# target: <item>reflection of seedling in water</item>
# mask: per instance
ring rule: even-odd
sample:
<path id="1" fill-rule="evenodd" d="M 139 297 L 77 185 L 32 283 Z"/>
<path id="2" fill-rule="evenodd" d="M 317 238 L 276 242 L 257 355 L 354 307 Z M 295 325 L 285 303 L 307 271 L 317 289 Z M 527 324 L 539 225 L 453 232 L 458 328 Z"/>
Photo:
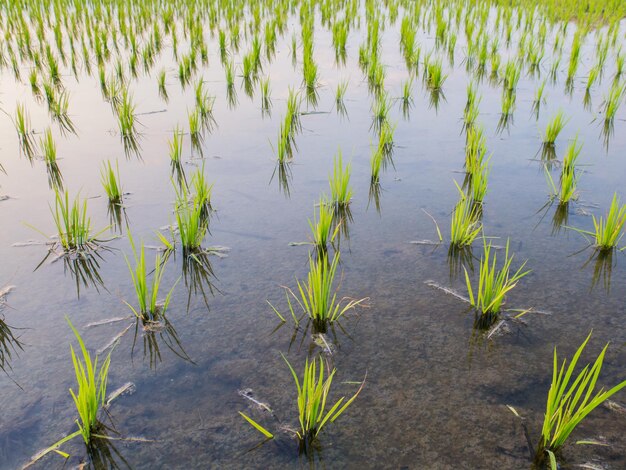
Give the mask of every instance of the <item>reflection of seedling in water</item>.
<path id="1" fill-rule="evenodd" d="M 470 302 L 479 315 L 477 326 L 482 328 L 491 326 L 497 318 L 501 310 L 506 294 L 512 290 L 520 279 L 531 271 L 523 271 L 526 261 L 513 273 L 511 267 L 513 256 L 509 256 L 509 243 L 507 239 L 503 266 L 497 270 L 497 257 L 494 252 L 492 256 L 492 246 L 484 238 L 484 249 L 480 264 L 479 284 L 475 295 L 467 270 L 465 270 L 466 285 Z"/>
<path id="2" fill-rule="evenodd" d="M 188 111 L 188 115 L 189 133 L 191 141 L 192 148 L 199 153 L 200 156 L 204 155 L 202 146 L 203 142 L 203 136 L 201 130 L 201 119 L 200 112 L 197 108 L 192 111 Z"/>
<path id="3" fill-rule="evenodd" d="M 603 349 L 592 365 L 588 364 L 576 375 L 574 371 L 579 359 L 591 336 L 591 332 L 573 356 L 569 364 L 564 360 L 559 368 L 556 347 L 554 351 L 553 372 L 551 384 L 549 388 L 540 441 L 536 450 L 535 465 L 543 465 L 548 459 L 552 470 L 558 469 L 557 456 L 573 431 L 585 418 L 592 411 L 626 386 L 626 380 L 607 390 L 603 388 L 597 390 L 596 386 L 602 367 L 608 343 Z M 578 441 L 583 444 L 592 442 Z"/>
<path id="4" fill-rule="evenodd" d="M 176 330 L 173 325 L 165 316 L 161 315 L 158 321 L 148 320 L 141 318 L 137 318 L 135 324 L 135 329 L 131 353 L 134 353 L 138 335 L 141 327 L 142 335 L 144 360 L 147 356 L 149 360 L 150 369 L 156 370 L 158 363 L 162 361 L 161 342 L 176 356 L 194 365 L 195 363 L 183 348 L 181 341 Z"/>
<path id="5" fill-rule="evenodd" d="M 300 453 L 308 454 L 314 450 L 318 436 L 327 423 L 332 423 L 337 420 L 354 401 L 365 385 L 365 379 L 359 383 L 360 387 L 353 396 L 346 400 L 344 396 L 337 400 L 334 405 L 327 410 L 326 406 L 336 369 L 333 368 L 325 379 L 324 369 L 329 368 L 321 356 L 319 361 L 315 359 L 310 362 L 306 360 L 303 373 L 302 380 L 299 379 L 294 369 L 287 359 L 283 357 L 294 379 L 297 391 L 298 417 L 300 425 L 300 429 L 294 433 L 298 440 Z M 272 439 L 274 435 L 258 423 L 240 411 L 240 413 L 244 419 L 267 438 Z"/>

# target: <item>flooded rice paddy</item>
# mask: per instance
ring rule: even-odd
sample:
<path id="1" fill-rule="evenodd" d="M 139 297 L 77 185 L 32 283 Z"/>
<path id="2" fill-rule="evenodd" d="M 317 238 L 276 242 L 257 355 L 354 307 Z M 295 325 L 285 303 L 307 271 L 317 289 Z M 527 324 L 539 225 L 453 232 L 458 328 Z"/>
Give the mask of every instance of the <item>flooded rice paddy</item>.
<path id="1" fill-rule="evenodd" d="M 136 2 L 89 2 L 87 12 L 70 1 L 30 1 L 0 6 L 0 28 L 4 37 L 0 74 L 0 198 L 0 367 L 0 469 L 22 468 L 38 453 L 76 431 L 78 416 L 69 389 L 77 390 L 69 346 L 78 344 L 65 318 L 71 319 L 92 354 L 111 355 L 107 395 L 115 395 L 100 416 L 102 437 L 87 447 L 79 436 L 60 446 L 69 459 L 50 451 L 31 468 L 155 468 L 531 468 L 543 421 L 556 346 L 560 358 L 570 358 L 592 329 L 593 335 L 583 357 L 586 365 L 610 342 L 598 384 L 608 389 L 625 378 L 626 261 L 619 248 L 600 252 L 577 229 L 593 231 L 593 217 L 607 214 L 615 192 L 623 197 L 626 166 L 623 60 L 626 26 L 622 20 L 565 23 L 530 2 L 514 8 L 487 2 L 233 2 Z M 328 181 L 338 152 L 350 167 L 351 202 L 335 213 L 327 257 L 342 253 L 335 282 L 339 298 L 366 299 L 318 334 L 305 316 L 296 327 L 287 298 L 299 316 L 298 287 L 322 252 L 311 245 L 322 193 L 331 196 Z M 596 409 L 578 426 L 558 456 L 562 468 L 626 468 L 624 391 Z M 328 403 L 362 390 L 342 415 L 302 452 L 293 431 L 299 430 L 296 387 L 281 352 L 300 375 L 306 361 L 321 356 L 335 374 Z M 484 130 L 489 185 L 474 223 L 483 231 L 464 249 L 450 249 L 450 220 L 463 190 L 469 199 L 466 143 L 472 128 Z M 501 265 L 508 238 L 513 270 L 530 270 L 507 294 L 503 309 L 489 325 L 479 325 L 480 313 L 470 306 L 465 273 L 476 287 L 484 243 L 492 242 Z M 137 250 L 143 241 L 149 280 L 158 252 L 164 260 L 159 301 L 172 289 L 166 313 L 147 320 L 133 314 L 138 302 L 128 265 L 135 266 L 129 232 Z M 59 243 L 54 218 L 56 195 L 85 199 L 95 241 L 68 254 Z M 211 185 L 208 229 L 199 249 L 183 249 L 178 221 L 181 201 L 194 196 L 193 175 L 199 171 Z M 559 185 L 565 155 L 574 138 L 581 147 L 576 166 L 576 194 L 566 206 L 552 193 L 547 171 Z M 123 204 L 111 206 L 101 182 L 102 163 L 118 164 Z M 562 110 L 565 123 L 553 146 L 544 145 L 546 126 Z M 280 133 L 295 97 L 299 122 L 281 144 Z M 201 102 L 210 109 L 196 134 L 190 121 Z M 268 441 L 239 415 L 242 411 L 275 435 Z M 475 89 L 476 120 L 468 122 L 468 83 Z M 28 132 L 20 134 L 16 114 L 21 105 L 29 118 Z M 50 130 L 57 159 L 46 158 L 46 129 Z M 119 121 L 128 110 L 135 132 L 125 132 Z M 176 138 L 181 135 L 180 165 L 171 162 Z M 49 16 L 34 6 L 56 4 L 56 14 Z M 608 120 L 610 95 L 616 93 L 616 114 Z M 519 77 L 511 83 L 506 64 L 519 67 Z M 371 163 L 380 151 L 382 162 L 377 178 Z M 308 87 L 302 70 L 317 72 Z M 606 445 L 575 445 L 579 440 L 594 440 Z M 581 47 L 572 72 L 572 48 Z M 345 52 L 337 43 L 346 27 Z M 437 63 L 445 77 L 437 86 Z M 508 112 L 502 109 L 505 100 L 515 100 Z M 590 71 L 599 75 L 588 88 Z M 336 89 L 346 83 L 341 100 Z"/>

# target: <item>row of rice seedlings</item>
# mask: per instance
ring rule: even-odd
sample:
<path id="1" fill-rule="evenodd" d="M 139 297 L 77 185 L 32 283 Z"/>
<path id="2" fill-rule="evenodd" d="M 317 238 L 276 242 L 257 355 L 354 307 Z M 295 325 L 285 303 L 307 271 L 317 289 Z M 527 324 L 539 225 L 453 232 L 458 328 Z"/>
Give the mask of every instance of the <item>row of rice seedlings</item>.
<path id="1" fill-rule="evenodd" d="M 575 375 L 575 370 L 578 362 L 591 336 L 591 332 L 574 354 L 568 366 L 566 359 L 559 365 L 556 347 L 554 348 L 553 373 L 547 399 L 540 441 L 536 451 L 535 463 L 541 465 L 548 459 L 551 469 L 556 470 L 558 466 L 556 456 L 578 425 L 595 409 L 626 386 L 626 379 L 607 390 L 603 388 L 597 389 L 597 382 L 602 368 L 605 355 L 608 347 L 608 342 L 593 363 L 589 363 Z"/>
<path id="2" fill-rule="evenodd" d="M 529 270 L 524 271 L 525 261 L 515 272 L 511 268 L 513 255 L 509 256 L 509 243 L 507 239 L 502 267 L 498 269 L 497 262 L 497 254 L 493 250 L 491 243 L 484 238 L 483 243 L 484 248 L 480 263 L 479 282 L 475 293 L 468 272 L 465 268 L 465 276 L 468 295 L 472 306 L 480 316 L 477 325 L 487 327 L 493 324 L 500 312 L 506 296 L 517 284 L 519 280 L 528 274 Z"/>
<path id="3" fill-rule="evenodd" d="M 325 379 L 324 370 L 329 367 L 321 356 L 309 362 L 306 358 L 301 380 L 298 376 L 293 367 L 283 354 L 284 360 L 292 375 L 296 386 L 296 400 L 298 411 L 299 430 L 295 432 L 299 445 L 300 452 L 307 453 L 314 444 L 319 434 L 326 425 L 336 421 L 354 401 L 364 387 L 365 381 L 361 382 L 360 387 L 348 400 L 343 396 L 327 409 L 327 403 L 331 403 L 329 398 L 336 371 L 334 367 Z M 272 439 L 274 435 L 260 424 L 242 412 L 240 412 L 241 416 L 258 431 L 268 439 Z"/>
<path id="4" fill-rule="evenodd" d="M 163 302 L 159 302 L 159 294 L 164 273 L 168 258 L 157 251 L 155 259 L 154 269 L 149 271 L 147 265 L 144 245 L 142 240 L 138 251 L 133 237 L 129 230 L 128 235 L 133 257 L 134 265 L 132 265 L 128 257 L 124 255 L 135 291 L 138 308 L 133 307 L 130 303 L 124 301 L 131 310 L 135 316 L 145 322 L 156 322 L 165 315 L 170 301 L 173 290 L 175 285 L 169 290 Z M 152 274 L 152 283 L 149 279 L 150 274 Z"/>

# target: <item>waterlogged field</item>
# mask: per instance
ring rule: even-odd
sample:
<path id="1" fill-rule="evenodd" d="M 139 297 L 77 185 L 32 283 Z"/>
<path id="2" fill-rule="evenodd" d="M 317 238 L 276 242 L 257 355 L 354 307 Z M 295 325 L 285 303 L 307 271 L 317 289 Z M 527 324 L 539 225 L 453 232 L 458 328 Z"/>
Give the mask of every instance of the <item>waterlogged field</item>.
<path id="1" fill-rule="evenodd" d="M 0 468 L 412 468 L 626 468 L 626 367 L 624 223 L 626 49 L 626 7 L 621 2 L 481 1 L 151 1 L 8 0 L 0 5 L 0 259 Z"/>

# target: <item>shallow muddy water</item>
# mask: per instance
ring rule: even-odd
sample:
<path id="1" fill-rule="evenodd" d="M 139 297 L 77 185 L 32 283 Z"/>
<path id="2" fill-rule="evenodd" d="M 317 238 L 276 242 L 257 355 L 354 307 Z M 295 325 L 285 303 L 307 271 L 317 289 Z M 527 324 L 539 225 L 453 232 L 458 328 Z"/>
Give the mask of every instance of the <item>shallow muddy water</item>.
<path id="1" fill-rule="evenodd" d="M 621 252 L 614 252 L 609 278 L 594 279 L 593 251 L 583 237 L 571 229 L 553 230 L 554 206 L 544 208 L 549 196 L 540 155 L 541 135 L 551 117 L 561 108 L 569 119 L 555 146 L 559 160 L 576 134 L 583 145 L 580 160 L 579 201 L 571 204 L 568 226 L 592 229 L 592 215 L 605 214 L 614 192 L 623 195 L 626 147 L 623 106 L 617 113 L 614 134 L 606 147 L 597 115 L 614 75 L 614 54 L 610 52 L 602 81 L 591 88 L 592 109 L 583 107 L 587 72 L 595 60 L 594 32 L 586 36 L 571 96 L 565 89 L 566 64 L 561 66 L 555 83 L 548 81 L 538 119 L 532 113 L 534 90 L 549 73 L 551 55 L 545 57 L 540 79 L 521 73 L 513 124 L 499 134 L 501 88 L 485 79 L 477 87 L 482 98 L 478 121 L 484 125 L 492 167 L 483 213 L 484 232 L 502 246 L 509 237 L 515 268 L 525 259 L 530 272 L 507 297 L 507 307 L 537 309 L 490 336 L 473 328 L 474 316 L 467 303 L 436 286 L 467 295 L 463 273 L 448 256 L 448 243 L 411 243 L 438 238 L 430 213 L 448 237 L 450 214 L 459 196 L 452 180 L 462 183 L 465 142 L 462 119 L 469 76 L 464 61 L 465 39 L 459 34 L 453 65 L 443 53 L 445 98 L 435 111 L 420 77 L 415 80 L 409 118 L 404 118 L 399 100 L 393 104 L 389 121 L 396 124 L 393 161 L 381 177 L 380 211 L 370 199 L 370 156 L 377 137 L 372 129 L 371 96 L 358 63 L 358 49 L 366 34 L 364 26 L 350 30 L 346 65 L 336 65 L 329 29 L 316 23 L 314 56 L 320 71 L 319 103 L 315 108 L 302 104 L 302 133 L 296 136 L 298 150 L 291 165 L 288 196 L 275 174 L 275 141 L 284 115 L 289 86 L 301 88 L 301 52 L 294 69 L 290 49 L 291 33 L 301 31 L 295 14 L 261 75 L 271 77 L 272 116 L 262 115 L 258 85 L 252 99 L 245 94 L 239 73 L 236 78 L 237 106 L 229 107 L 216 37 L 208 36 L 209 66 L 200 65 L 190 86 L 182 91 L 167 44 L 152 70 L 129 82 L 140 124 L 141 157 L 125 157 L 110 104 L 102 99 L 97 78 L 80 72 L 78 81 L 64 68 L 62 79 L 71 96 L 69 113 L 79 134 L 64 136 L 52 125 L 65 189 L 86 199 L 95 230 L 109 226 L 106 197 L 100 183 L 101 161 L 117 158 L 125 196 L 125 215 L 134 237 L 153 247 L 161 244 L 154 233 L 175 222 L 168 142 L 176 125 L 187 128 L 187 111 L 194 106 L 194 84 L 201 76 L 214 99 L 217 128 L 203 138 L 204 159 L 193 158 L 187 134 L 183 154 L 186 173 L 202 167 L 213 186 L 212 203 L 216 211 L 204 246 L 227 246 L 226 257 L 209 256 L 214 275 L 201 282 L 205 294 L 179 279 L 167 313 L 170 328 L 152 333 L 141 331 L 125 302 L 136 301 L 124 254 L 131 256 L 126 229 L 104 231 L 107 250 L 98 250 L 100 285 L 82 285 L 62 259 L 47 258 L 44 236 L 55 231 L 49 205 L 55 203 L 43 162 L 24 159 L 10 118 L 0 120 L 0 161 L 8 174 L 0 174 L 2 228 L 0 232 L 1 284 L 14 286 L 0 305 L 0 313 L 19 342 L 0 377 L 0 469 L 20 468 L 38 452 L 75 430 L 75 410 L 68 389 L 76 386 L 68 345 L 76 342 L 64 318 L 67 314 L 93 352 L 106 346 L 121 333 L 111 355 L 109 392 L 132 381 L 133 388 L 112 401 L 107 422 L 119 434 L 91 456 L 95 468 L 289 468 L 313 465 L 322 468 L 531 468 L 523 424 L 506 406 L 511 405 L 523 416 L 533 445 L 539 440 L 555 345 L 561 357 L 569 357 L 593 328 L 593 336 L 585 356 L 589 361 L 610 341 L 600 383 L 610 387 L 625 377 L 626 260 Z M 298 445 L 286 431 L 257 448 L 263 438 L 238 415 L 241 410 L 274 430 L 298 425 L 294 382 L 279 353 L 285 354 L 299 373 L 308 355 L 320 352 L 307 331 L 295 333 L 291 320 L 281 326 L 266 300 L 286 312 L 285 290 L 307 275 L 309 246 L 291 246 L 310 239 L 309 225 L 321 193 L 328 192 L 328 175 L 338 148 L 352 165 L 352 217 L 341 240 L 341 296 L 368 297 L 370 305 L 346 316 L 328 337 L 335 352 L 327 358 L 337 369 L 334 396 L 351 395 L 366 375 L 365 389 L 340 419 L 321 434 L 319 449 L 308 457 L 298 455 Z M 563 453 L 566 469 L 590 463 L 603 468 L 626 468 L 625 416 L 602 405 L 576 430 Z M 17 103 L 24 103 L 38 135 L 51 123 L 45 104 L 33 99 L 26 78 L 19 84 L 7 67 L 0 74 L 0 102 L 11 115 Z M 408 73 L 398 47 L 400 19 L 383 30 L 380 55 L 387 70 L 385 86 L 391 98 L 399 97 Z M 178 252 L 168 262 L 162 285 L 168 290 L 183 274 L 183 258 Z M 87 458 L 80 437 L 63 446 L 73 466 Z M 345 101 L 347 116 L 337 114 L 334 90 L 343 79 L 349 80 Z M 169 103 L 159 97 L 155 71 L 166 69 Z M 272 418 L 239 392 L 248 388 L 275 412 Z M 50 453 L 34 468 L 62 468 L 64 458 Z M 418 38 L 423 54 L 435 47 L 434 35 L 421 29 Z M 474 244 L 473 280 L 477 282 L 482 240 Z M 609 446 L 576 446 L 580 439 L 600 439 Z M 239 66 L 249 43 L 243 40 L 234 62 Z M 516 51 L 501 45 L 503 58 Z M 614 396 L 616 403 L 626 403 L 625 393 Z M 574 32 L 565 37 L 565 57 Z M 110 318 L 118 321 L 89 327 Z M 150 264 L 155 250 L 147 250 Z"/>

